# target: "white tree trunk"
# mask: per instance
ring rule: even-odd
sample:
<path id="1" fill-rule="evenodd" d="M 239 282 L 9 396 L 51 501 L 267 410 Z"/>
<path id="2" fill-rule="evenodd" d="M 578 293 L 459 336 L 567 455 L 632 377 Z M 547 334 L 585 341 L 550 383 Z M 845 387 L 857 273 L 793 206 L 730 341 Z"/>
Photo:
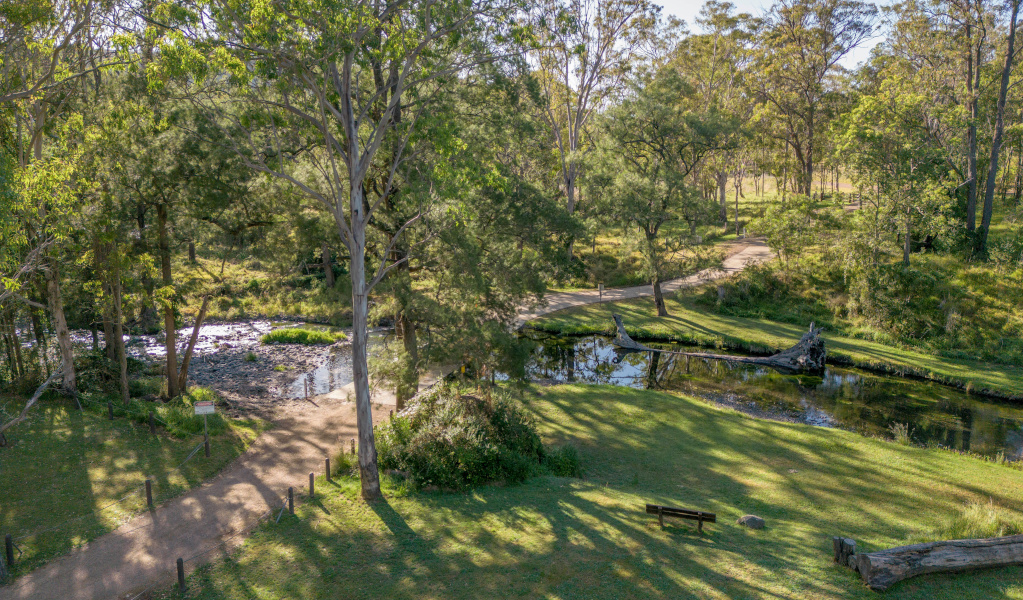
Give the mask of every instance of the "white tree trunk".
<path id="1" fill-rule="evenodd" d="M 361 185 L 352 185 L 352 238 L 349 242 L 352 290 L 353 327 L 352 334 L 352 362 L 359 442 L 358 453 L 362 494 L 365 500 L 374 500 L 381 496 L 374 435 L 367 356 L 368 328 L 368 289 L 365 264 L 365 228 L 362 215 L 363 199 Z"/>

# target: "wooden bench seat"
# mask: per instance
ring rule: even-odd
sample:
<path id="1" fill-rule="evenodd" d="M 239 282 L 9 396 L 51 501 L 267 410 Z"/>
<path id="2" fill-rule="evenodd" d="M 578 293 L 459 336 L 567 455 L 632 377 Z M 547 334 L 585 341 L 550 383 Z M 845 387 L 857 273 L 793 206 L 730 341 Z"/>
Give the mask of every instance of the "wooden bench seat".
<path id="1" fill-rule="evenodd" d="M 716 513 L 694 510 L 670 507 L 652 504 L 646 504 L 646 514 L 657 514 L 660 526 L 664 526 L 663 518 L 666 516 L 680 518 L 690 520 L 694 520 L 698 522 L 698 531 L 702 532 L 703 522 L 716 523 Z"/>

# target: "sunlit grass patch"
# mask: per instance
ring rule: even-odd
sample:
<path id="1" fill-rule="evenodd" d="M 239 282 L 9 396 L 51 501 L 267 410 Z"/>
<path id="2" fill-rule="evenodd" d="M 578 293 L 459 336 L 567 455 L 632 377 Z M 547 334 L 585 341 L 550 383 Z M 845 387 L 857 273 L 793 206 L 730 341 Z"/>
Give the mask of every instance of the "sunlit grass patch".
<path id="1" fill-rule="evenodd" d="M 1023 517 L 1023 484 L 1017 470 L 955 454 L 898 445 L 849 432 L 757 420 L 683 396 L 617 387 L 575 385 L 540 388 L 521 399 L 537 420 L 544 443 L 577 447 L 585 478 L 535 477 L 520 485 L 479 487 L 468 493 L 412 492 L 395 477 L 382 476 L 386 499 L 372 504 L 361 501 L 357 477 L 336 476 L 331 484 L 319 478 L 316 499 L 299 498 L 295 516 L 261 526 L 238 552 L 189 576 L 190 597 L 205 599 L 291 598 L 334 599 L 342 589 L 344 598 L 450 599 L 501 598 L 614 599 L 647 598 L 779 599 L 875 599 L 854 572 L 831 563 L 831 535 L 854 537 L 865 550 L 886 548 L 950 533 L 935 526 L 961 516 L 964 502 L 995 502 L 1004 521 Z M 903 600 L 978 600 L 990 598 L 1023 598 L 1023 568 L 1009 568 L 955 575 L 926 576 L 903 583 L 886 593 L 887 598 Z M 689 522 L 670 523 L 663 529 L 642 509 L 646 501 L 716 512 L 719 520 L 699 534 Z M 754 532 L 735 523 L 750 512 L 768 520 L 766 529 Z M 349 454 L 342 472 L 355 470 Z M 169 587 L 159 598 L 176 597 Z"/>

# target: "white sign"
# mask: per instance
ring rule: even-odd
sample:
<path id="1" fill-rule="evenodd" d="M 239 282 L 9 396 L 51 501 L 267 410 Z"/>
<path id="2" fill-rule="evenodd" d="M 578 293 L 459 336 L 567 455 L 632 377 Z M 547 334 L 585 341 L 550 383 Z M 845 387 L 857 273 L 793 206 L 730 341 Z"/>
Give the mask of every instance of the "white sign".
<path id="1" fill-rule="evenodd" d="M 214 402 L 210 401 L 201 401 L 194 404 L 195 415 L 200 415 L 215 414 L 215 409 Z"/>

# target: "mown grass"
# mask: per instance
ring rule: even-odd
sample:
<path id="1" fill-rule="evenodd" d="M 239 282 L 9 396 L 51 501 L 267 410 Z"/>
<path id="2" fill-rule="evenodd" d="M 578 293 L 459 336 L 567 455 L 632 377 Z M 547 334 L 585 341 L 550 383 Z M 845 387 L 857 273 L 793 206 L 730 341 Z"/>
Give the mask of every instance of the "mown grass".
<path id="1" fill-rule="evenodd" d="M 621 313 L 628 333 L 636 338 L 683 342 L 766 354 L 790 347 L 805 333 L 807 327 L 767 320 L 720 315 L 696 309 L 687 298 L 668 297 L 666 301 L 670 317 L 658 317 L 652 299 L 645 298 L 577 307 L 549 314 L 529 323 L 535 329 L 566 334 L 614 333 L 612 313 Z M 823 336 L 828 348 L 829 360 L 881 372 L 925 378 L 974 391 L 1005 397 L 1023 397 L 1023 367 L 965 359 L 941 357 L 861 339 L 850 338 L 825 332 Z"/>
<path id="2" fill-rule="evenodd" d="M 188 597 L 206 599 L 296 598 L 474 599 L 479 598 L 620 599 L 636 598 L 767 599 L 874 599 L 855 573 L 832 563 L 831 535 L 854 537 L 867 551 L 940 536 L 944 524 L 959 518 L 971 503 L 993 503 L 1008 519 L 1023 517 L 1023 481 L 1018 470 L 948 453 L 897 445 L 848 432 L 757 420 L 692 399 L 653 391 L 577 385 L 541 389 L 542 395 L 526 394 L 527 408 L 537 416 L 545 442 L 578 447 L 585 474 L 584 479 L 539 477 L 519 486 L 481 488 L 471 493 L 409 493 L 397 482 L 385 477 L 386 501 L 368 504 L 359 499 L 356 480 L 317 481 L 318 498 L 301 500 L 294 516 L 259 527 L 240 550 L 190 575 Z M 963 574 L 922 576 L 894 587 L 884 597 L 902 600 L 1023 598 L 1023 568 L 1015 567 Z M 690 523 L 670 523 L 663 530 L 642 510 L 646 501 L 714 511 L 719 520 L 700 535 Z M 767 527 L 757 532 L 736 525 L 737 518 L 750 512 L 766 519 Z M 176 599 L 178 593 L 168 589 L 154 597 Z"/>
<path id="3" fill-rule="evenodd" d="M 316 345 L 331 344 L 348 338 L 343 332 L 332 332 L 321 330 L 315 330 L 300 328 L 279 328 L 264 334 L 261 338 L 262 344 L 284 343 L 293 344 Z"/>
<path id="4" fill-rule="evenodd" d="M 155 502 L 171 499 L 209 479 L 247 449 L 263 426 L 262 422 L 246 420 L 226 420 L 211 438 L 212 455 L 207 460 L 201 450 L 179 470 L 179 466 L 203 438 L 193 433 L 196 427 L 186 416 L 159 410 L 161 405 L 145 402 L 160 415 L 171 418 L 176 435 L 168 435 L 161 423 L 154 437 L 146 426 L 127 416 L 119 405 L 114 421 L 108 420 L 106 403 L 84 403 L 85 410 L 78 411 L 73 400 L 48 399 L 32 410 L 29 421 L 7 431 L 9 446 L 0 449 L 0 480 L 4 492 L 0 508 L 0 533 L 11 533 L 19 545 L 13 575 L 30 571 L 41 564 L 114 529 L 129 518 L 145 510 L 144 479 L 152 477 Z M 25 399 L 7 396 L 0 399 L 7 413 L 19 412 Z M 201 418 L 190 416 L 199 432 L 203 429 Z M 23 536 L 55 527 L 53 531 Z M 123 502 L 109 505 L 130 494 Z"/>

